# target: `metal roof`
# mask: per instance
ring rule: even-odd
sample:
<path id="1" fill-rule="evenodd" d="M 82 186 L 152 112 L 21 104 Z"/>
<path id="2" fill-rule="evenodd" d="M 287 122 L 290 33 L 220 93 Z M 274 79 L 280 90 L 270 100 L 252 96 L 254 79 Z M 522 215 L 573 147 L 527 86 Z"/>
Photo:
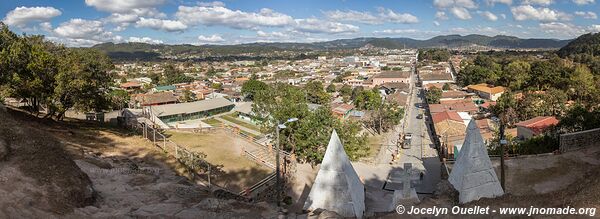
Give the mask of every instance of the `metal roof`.
<path id="1" fill-rule="evenodd" d="M 210 99 L 199 101 L 184 103 L 170 104 L 155 106 L 151 107 L 152 111 L 157 117 L 161 117 L 165 116 L 199 112 L 206 111 L 218 108 L 229 106 L 233 106 L 235 104 L 224 98 L 216 98 L 214 99 Z"/>

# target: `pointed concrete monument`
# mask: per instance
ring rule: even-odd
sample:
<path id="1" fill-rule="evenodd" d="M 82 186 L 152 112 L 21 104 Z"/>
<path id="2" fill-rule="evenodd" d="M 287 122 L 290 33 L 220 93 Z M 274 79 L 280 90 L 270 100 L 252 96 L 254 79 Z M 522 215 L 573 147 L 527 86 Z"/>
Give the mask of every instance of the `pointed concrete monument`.
<path id="1" fill-rule="evenodd" d="M 480 133 L 480 131 L 476 124 L 475 120 L 471 120 L 467 128 L 465 140 L 450 174 L 449 181 L 459 193 L 459 203 L 465 203 L 486 197 L 491 198 L 503 195 L 503 189 L 502 189 L 487 152 L 487 148 Z"/>
<path id="2" fill-rule="evenodd" d="M 313 210 L 322 209 L 336 212 L 339 216 L 362 218 L 365 210 L 365 205 L 364 186 L 358 176 L 344 150 L 344 148 L 335 130 L 331 133 L 331 137 L 322 162 L 314 183 L 307 199 L 304 205 L 305 210 Z"/>

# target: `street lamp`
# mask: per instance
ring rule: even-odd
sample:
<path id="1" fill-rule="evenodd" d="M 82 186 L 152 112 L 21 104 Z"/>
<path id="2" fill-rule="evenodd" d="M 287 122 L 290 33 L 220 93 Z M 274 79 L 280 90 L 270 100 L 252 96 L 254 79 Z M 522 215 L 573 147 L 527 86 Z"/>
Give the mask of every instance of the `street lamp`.
<path id="1" fill-rule="evenodd" d="M 280 141 L 279 137 L 280 129 L 285 129 L 286 125 L 285 124 L 293 122 L 298 121 L 298 118 L 289 118 L 286 122 L 279 124 L 279 121 L 277 121 L 278 125 L 276 127 L 276 133 L 277 137 L 276 144 L 276 190 L 277 206 L 280 206 L 280 193 L 281 195 L 280 187 L 281 189 L 280 182 Z"/>

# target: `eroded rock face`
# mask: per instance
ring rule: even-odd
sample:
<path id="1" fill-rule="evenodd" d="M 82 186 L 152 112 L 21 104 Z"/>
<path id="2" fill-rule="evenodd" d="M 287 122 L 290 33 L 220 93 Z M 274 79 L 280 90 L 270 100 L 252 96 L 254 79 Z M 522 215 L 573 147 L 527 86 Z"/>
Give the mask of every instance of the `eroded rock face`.
<path id="1" fill-rule="evenodd" d="M 1 139 L 0 140 L 0 161 L 2 161 L 8 158 L 10 152 L 10 148 L 7 142 Z"/>

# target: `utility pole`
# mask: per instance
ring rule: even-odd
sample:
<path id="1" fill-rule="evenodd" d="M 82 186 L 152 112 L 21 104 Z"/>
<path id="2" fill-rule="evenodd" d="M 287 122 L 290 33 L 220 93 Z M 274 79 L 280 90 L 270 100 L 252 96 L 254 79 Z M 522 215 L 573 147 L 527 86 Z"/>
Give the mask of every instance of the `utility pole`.
<path id="1" fill-rule="evenodd" d="M 277 206 L 280 206 L 280 141 L 279 134 L 280 130 L 279 126 L 279 122 L 277 120 L 276 133 L 276 158 L 276 198 Z"/>
<path id="2" fill-rule="evenodd" d="M 500 122 L 499 135 L 500 133 L 500 141 L 501 165 L 501 186 L 504 191 L 506 191 L 505 182 L 505 174 L 504 157 L 505 153 L 504 149 L 504 145 L 508 142 L 506 142 L 504 134 L 505 130 L 505 123 L 502 119 Z"/>

